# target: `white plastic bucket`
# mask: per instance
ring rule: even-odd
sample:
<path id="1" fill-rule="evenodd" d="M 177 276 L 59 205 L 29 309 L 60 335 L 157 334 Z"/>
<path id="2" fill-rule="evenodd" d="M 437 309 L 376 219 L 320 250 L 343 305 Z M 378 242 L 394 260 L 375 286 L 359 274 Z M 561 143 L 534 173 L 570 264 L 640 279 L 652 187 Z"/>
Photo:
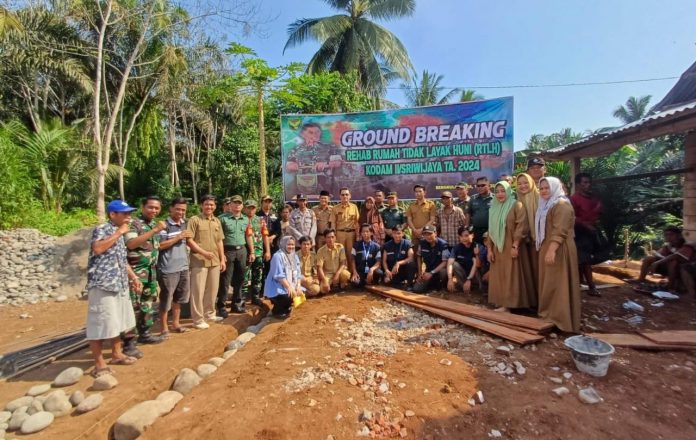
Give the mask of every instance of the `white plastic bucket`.
<path id="1" fill-rule="evenodd" d="M 578 370 L 584 373 L 597 377 L 601 377 L 606 376 L 612 354 L 616 351 L 612 345 L 598 339 L 592 337 L 581 335 L 568 337 L 564 343 L 571 351 L 571 355 Z"/>

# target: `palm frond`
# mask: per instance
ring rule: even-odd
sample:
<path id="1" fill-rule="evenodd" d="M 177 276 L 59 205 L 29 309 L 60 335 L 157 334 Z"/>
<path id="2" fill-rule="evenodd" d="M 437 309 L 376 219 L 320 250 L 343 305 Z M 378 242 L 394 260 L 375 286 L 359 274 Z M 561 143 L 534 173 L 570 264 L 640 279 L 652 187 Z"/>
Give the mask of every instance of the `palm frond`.
<path id="1" fill-rule="evenodd" d="M 416 0 L 370 0 L 367 9 L 367 15 L 375 19 L 386 20 L 395 18 L 411 16 L 415 12 Z"/>

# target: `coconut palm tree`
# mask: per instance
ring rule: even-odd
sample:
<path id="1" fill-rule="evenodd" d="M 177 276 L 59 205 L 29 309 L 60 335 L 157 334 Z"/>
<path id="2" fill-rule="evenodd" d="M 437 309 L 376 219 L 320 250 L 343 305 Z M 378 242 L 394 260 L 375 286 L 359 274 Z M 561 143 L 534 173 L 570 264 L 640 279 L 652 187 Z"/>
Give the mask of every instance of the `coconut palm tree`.
<path id="1" fill-rule="evenodd" d="M 465 102 L 476 101 L 485 99 L 486 98 L 482 95 L 477 93 L 475 90 L 471 89 L 462 89 L 460 97 L 459 102 Z"/>
<path id="2" fill-rule="evenodd" d="M 639 98 L 635 97 L 629 97 L 624 105 L 617 107 L 613 113 L 613 116 L 621 120 L 625 124 L 627 124 L 639 120 L 647 115 L 649 102 L 651 98 L 651 95 L 647 95 Z"/>
<path id="3" fill-rule="evenodd" d="M 443 79 L 443 75 L 431 74 L 425 69 L 419 79 L 417 74 L 413 77 L 410 84 L 403 83 L 400 87 L 404 92 L 409 106 L 423 106 L 448 103 L 451 98 L 457 94 L 459 90 L 455 88 L 451 90 L 444 96 L 440 97 L 445 88 L 440 85 Z"/>
<path id="4" fill-rule="evenodd" d="M 408 80 L 413 68 L 406 50 L 402 43 L 393 33 L 371 20 L 385 20 L 412 15 L 415 8 L 415 0 L 324 0 L 330 7 L 346 13 L 319 18 L 298 19 L 288 26 L 288 39 L 283 51 L 309 40 L 319 41 L 321 45 L 308 64 L 306 69 L 309 74 L 325 70 L 346 73 L 357 70 L 359 87 L 375 98 L 383 95 L 389 82 L 397 78 Z"/>

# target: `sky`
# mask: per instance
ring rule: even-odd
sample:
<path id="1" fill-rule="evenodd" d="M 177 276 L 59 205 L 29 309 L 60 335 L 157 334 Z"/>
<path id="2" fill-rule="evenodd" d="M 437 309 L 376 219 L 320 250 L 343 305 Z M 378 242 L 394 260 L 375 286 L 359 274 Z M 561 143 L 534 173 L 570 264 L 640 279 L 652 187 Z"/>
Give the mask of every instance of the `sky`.
<path id="1" fill-rule="evenodd" d="M 618 81 L 673 77 L 677 77 L 696 60 L 696 2 L 690 0 L 417 0 L 414 16 L 380 23 L 394 33 L 405 45 L 415 69 L 419 74 L 424 70 L 443 75 L 443 85 L 455 87 L 534 85 Z M 675 83 L 676 79 L 656 81 L 586 86 L 476 89 L 486 98 L 514 96 L 514 134 L 516 150 L 525 148 L 525 143 L 532 134 L 548 134 L 567 128 L 580 132 L 621 124 L 611 113 L 630 96 L 652 95 L 651 103 L 656 104 Z M 228 37 L 251 47 L 271 65 L 280 65 L 295 61 L 308 62 L 320 44 L 311 41 L 283 52 L 287 36 L 287 25 L 299 18 L 325 17 L 337 13 L 321 0 L 265 0 L 260 7 L 262 17 L 268 18 L 258 31 L 246 37 Z M 386 98 L 400 105 L 405 105 L 405 98 L 397 83 L 393 83 Z"/>

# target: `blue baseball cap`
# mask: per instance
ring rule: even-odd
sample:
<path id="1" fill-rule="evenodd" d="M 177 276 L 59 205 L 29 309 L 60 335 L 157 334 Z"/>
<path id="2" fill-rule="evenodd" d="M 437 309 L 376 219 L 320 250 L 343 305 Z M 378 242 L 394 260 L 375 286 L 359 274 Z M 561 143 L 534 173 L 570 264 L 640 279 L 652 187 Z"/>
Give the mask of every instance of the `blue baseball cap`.
<path id="1" fill-rule="evenodd" d="M 110 202 L 107 207 L 107 212 L 118 212 L 116 213 L 125 212 L 131 212 L 136 210 L 137 208 L 132 207 L 125 202 L 117 199 Z"/>

